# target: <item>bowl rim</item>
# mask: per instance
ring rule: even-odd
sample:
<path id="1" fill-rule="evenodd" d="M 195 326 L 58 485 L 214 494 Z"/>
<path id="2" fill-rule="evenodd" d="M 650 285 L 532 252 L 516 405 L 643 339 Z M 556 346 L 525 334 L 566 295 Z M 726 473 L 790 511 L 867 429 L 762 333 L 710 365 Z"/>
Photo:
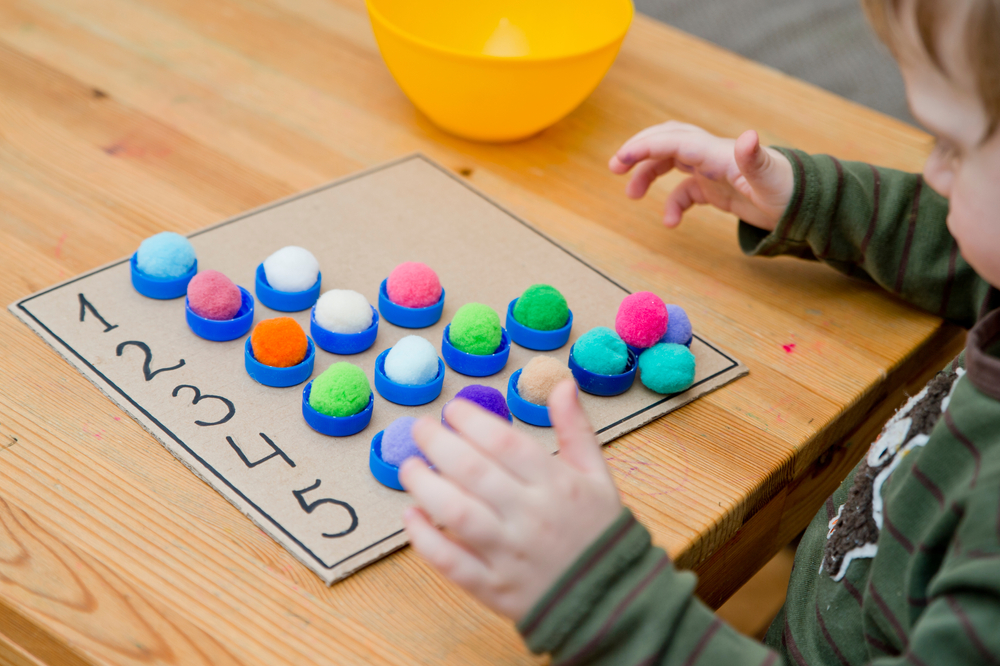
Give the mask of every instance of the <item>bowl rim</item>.
<path id="1" fill-rule="evenodd" d="M 593 46 L 583 49 L 550 56 L 527 55 L 523 56 L 500 56 L 442 47 L 403 29 L 388 20 L 374 5 L 375 0 L 365 0 L 366 7 L 373 22 L 377 19 L 380 24 L 398 37 L 431 51 L 455 57 L 492 62 L 522 63 L 527 62 L 541 62 L 563 60 L 585 56 L 597 52 L 622 41 L 630 28 L 635 16 L 635 8 L 632 0 L 615 0 L 624 3 L 627 9 L 627 17 L 621 30 L 615 32 L 612 37 Z"/>

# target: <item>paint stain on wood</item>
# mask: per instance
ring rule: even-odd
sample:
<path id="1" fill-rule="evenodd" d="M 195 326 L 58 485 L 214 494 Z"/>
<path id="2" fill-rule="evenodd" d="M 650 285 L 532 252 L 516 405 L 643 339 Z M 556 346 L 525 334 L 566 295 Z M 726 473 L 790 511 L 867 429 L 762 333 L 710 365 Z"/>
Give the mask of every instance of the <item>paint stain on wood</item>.
<path id="1" fill-rule="evenodd" d="M 126 137 L 102 148 L 103 152 L 114 157 L 139 158 L 162 158 L 166 157 L 172 153 L 170 149 L 164 146 L 148 145 L 141 143 L 131 138 Z"/>
<path id="2" fill-rule="evenodd" d="M 788 344 L 782 345 L 783 350 L 787 353 L 789 354 L 794 353 L 796 347 L 796 343 L 792 343 Z"/>
<path id="3" fill-rule="evenodd" d="M 469 167 L 461 167 L 456 170 L 460 175 L 467 178 L 472 176 L 474 174 L 474 170 Z"/>

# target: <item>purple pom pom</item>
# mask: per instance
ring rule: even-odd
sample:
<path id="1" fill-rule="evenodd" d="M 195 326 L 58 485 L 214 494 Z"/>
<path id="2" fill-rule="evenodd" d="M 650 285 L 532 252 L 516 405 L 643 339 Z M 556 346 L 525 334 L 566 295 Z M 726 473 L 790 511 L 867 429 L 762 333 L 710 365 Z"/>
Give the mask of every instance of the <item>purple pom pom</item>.
<path id="1" fill-rule="evenodd" d="M 422 454 L 412 436 L 412 428 L 417 419 L 413 417 L 404 416 L 395 420 L 384 430 L 381 447 L 382 458 L 384 462 L 399 467 L 407 458 L 415 456 L 421 458 L 426 462 L 426 458 Z"/>
<path id="2" fill-rule="evenodd" d="M 464 399 L 474 403 L 491 412 L 507 420 L 511 419 L 510 412 L 507 406 L 506 401 L 502 393 L 494 388 L 482 385 L 469 385 L 460 390 L 455 397 Z M 444 424 L 444 418 L 442 412 L 442 421 Z"/>
<path id="3" fill-rule="evenodd" d="M 692 325 L 684 309 L 677 305 L 667 303 L 666 307 L 668 314 L 668 326 L 666 331 L 659 341 L 663 343 L 681 344 L 690 347 L 693 336 L 693 332 Z"/>

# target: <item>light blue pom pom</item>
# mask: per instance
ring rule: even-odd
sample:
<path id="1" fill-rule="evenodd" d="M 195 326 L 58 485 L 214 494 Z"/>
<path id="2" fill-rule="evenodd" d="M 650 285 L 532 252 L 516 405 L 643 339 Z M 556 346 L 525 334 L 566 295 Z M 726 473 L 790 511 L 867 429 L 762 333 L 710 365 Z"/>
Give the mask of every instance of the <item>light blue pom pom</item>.
<path id="1" fill-rule="evenodd" d="M 174 232 L 162 232 L 142 241 L 139 247 L 136 258 L 138 269 L 149 276 L 160 278 L 179 278 L 188 272 L 194 264 L 196 256 L 194 249 L 188 239 Z"/>
<path id="2" fill-rule="evenodd" d="M 696 363 L 695 358 L 688 348 L 680 344 L 658 343 L 640 355 L 638 363 L 642 383 L 652 391 L 662 394 L 671 394 L 683 391 L 690 387 L 694 380 Z"/>
<path id="3" fill-rule="evenodd" d="M 666 305 L 668 316 L 668 326 L 666 331 L 659 341 L 662 343 L 680 344 L 689 347 L 692 341 L 693 332 L 692 325 L 684 309 L 677 305 L 671 304 Z"/>
<path id="4" fill-rule="evenodd" d="M 410 386 L 419 386 L 427 384 L 436 378 L 439 370 L 438 357 L 435 347 L 427 340 L 419 336 L 411 335 L 400 339 L 391 349 L 387 355 L 384 364 L 384 370 L 387 377 L 395 383 Z"/>
<path id="5" fill-rule="evenodd" d="M 616 375 L 625 372 L 628 362 L 628 349 L 626 344 L 612 329 L 605 327 L 596 327 L 587 332 L 576 341 L 573 350 L 573 357 L 579 366 L 593 373 L 607 375 Z"/>

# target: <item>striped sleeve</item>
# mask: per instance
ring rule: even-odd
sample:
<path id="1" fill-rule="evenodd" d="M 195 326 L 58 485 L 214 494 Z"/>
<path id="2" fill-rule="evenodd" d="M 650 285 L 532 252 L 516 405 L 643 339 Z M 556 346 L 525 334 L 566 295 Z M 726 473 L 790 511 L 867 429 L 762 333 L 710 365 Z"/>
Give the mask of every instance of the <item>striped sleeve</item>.
<path id="1" fill-rule="evenodd" d="M 627 666 L 662 664 L 691 666 L 724 663 L 728 666 L 761 666 L 781 663 L 779 657 L 756 641 L 742 636 L 726 625 L 693 596 L 696 578 L 691 574 L 676 571 L 664 550 L 652 546 L 649 534 L 626 508 L 619 518 L 574 564 L 517 626 L 532 652 L 551 652 L 554 665 L 602 664 Z"/>
<path id="2" fill-rule="evenodd" d="M 774 232 L 768 233 L 741 221 L 739 238 L 742 249 L 749 255 L 773 256 L 781 254 L 820 260 L 848 275 L 872 281 L 921 308 L 967 328 L 972 326 L 981 314 L 999 305 L 996 295 L 963 258 L 946 225 L 948 201 L 928 187 L 921 176 L 855 162 L 843 162 L 826 155 L 811 156 L 798 150 L 780 149 L 793 164 L 795 187 L 788 209 Z"/>

